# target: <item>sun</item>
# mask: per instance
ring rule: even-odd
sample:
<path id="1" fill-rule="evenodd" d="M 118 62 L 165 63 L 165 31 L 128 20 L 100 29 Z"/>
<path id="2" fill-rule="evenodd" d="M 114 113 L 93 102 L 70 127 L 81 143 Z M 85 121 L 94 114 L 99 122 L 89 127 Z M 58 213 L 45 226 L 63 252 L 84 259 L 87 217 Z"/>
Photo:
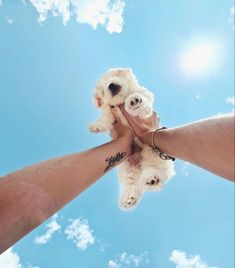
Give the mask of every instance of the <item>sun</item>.
<path id="1" fill-rule="evenodd" d="M 202 41 L 200 42 L 194 42 L 186 45 L 183 50 L 181 54 L 180 52 L 180 57 L 179 61 L 180 69 L 185 75 L 192 77 L 201 77 L 206 75 L 210 73 L 213 71 L 217 63 L 218 47 L 216 43 L 212 41 Z"/>

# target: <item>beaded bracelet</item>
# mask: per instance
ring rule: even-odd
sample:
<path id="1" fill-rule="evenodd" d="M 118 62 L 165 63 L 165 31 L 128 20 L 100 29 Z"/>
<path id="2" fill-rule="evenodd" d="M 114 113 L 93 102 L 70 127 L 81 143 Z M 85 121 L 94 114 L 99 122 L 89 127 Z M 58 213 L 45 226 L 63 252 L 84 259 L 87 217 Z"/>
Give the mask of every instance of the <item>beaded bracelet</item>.
<path id="1" fill-rule="evenodd" d="M 166 127 L 161 127 L 163 128 L 156 129 L 152 134 L 152 146 L 149 147 L 152 147 L 153 152 L 155 152 L 161 159 L 166 160 L 170 160 L 175 161 L 175 158 L 171 156 L 168 155 L 160 150 L 160 148 L 155 145 L 154 138 L 156 132 L 160 130 L 167 129 Z"/>

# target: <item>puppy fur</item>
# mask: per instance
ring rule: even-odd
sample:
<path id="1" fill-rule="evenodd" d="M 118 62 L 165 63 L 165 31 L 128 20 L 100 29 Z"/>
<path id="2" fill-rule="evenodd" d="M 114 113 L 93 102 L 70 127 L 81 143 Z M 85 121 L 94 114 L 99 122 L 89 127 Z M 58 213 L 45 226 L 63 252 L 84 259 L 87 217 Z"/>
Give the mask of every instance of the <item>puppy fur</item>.
<path id="1" fill-rule="evenodd" d="M 95 122 L 90 125 L 89 129 L 92 133 L 105 132 L 110 131 L 114 122 L 114 118 L 109 108 L 113 106 L 120 116 L 123 123 L 128 125 L 127 121 L 120 111 L 118 107 L 121 103 L 125 105 L 125 110 L 130 114 L 141 119 L 148 118 L 153 113 L 154 94 L 139 84 L 131 69 L 117 68 L 108 70 L 100 79 L 95 87 L 94 96 L 94 103 L 97 108 L 101 109 L 102 113 L 100 118 Z M 120 208 L 127 210 L 135 207 L 145 191 L 159 191 L 163 186 L 165 182 L 175 174 L 173 162 L 170 160 L 163 160 L 152 151 L 151 147 L 143 144 L 138 140 L 135 141 L 141 146 L 142 150 L 140 153 L 140 162 L 134 166 L 128 161 L 123 162 L 118 168 L 118 175 L 121 189 L 120 202 Z"/>

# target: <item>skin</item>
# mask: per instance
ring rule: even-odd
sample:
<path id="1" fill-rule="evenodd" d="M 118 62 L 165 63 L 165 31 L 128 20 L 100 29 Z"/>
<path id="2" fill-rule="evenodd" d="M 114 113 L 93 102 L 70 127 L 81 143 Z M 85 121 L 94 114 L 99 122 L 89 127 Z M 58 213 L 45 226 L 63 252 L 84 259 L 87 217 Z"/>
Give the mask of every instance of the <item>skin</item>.
<path id="1" fill-rule="evenodd" d="M 235 119 L 233 113 L 218 117 L 213 117 L 173 128 L 166 129 L 155 132 L 154 137 L 154 144 L 167 154 L 174 157 L 194 164 L 229 180 L 234 181 L 235 168 L 234 153 L 235 144 L 234 137 L 235 137 L 234 126 Z M 155 112 L 150 118 L 149 118 L 144 121 L 133 117 L 126 112 L 123 106 L 120 106 L 122 112 L 128 121 L 133 130 L 134 134 L 145 144 L 152 145 L 152 139 L 154 131 L 152 128 L 155 122 L 159 123 L 159 118 Z"/>
<path id="2" fill-rule="evenodd" d="M 133 137 L 129 128 L 116 121 L 111 135 L 116 137 L 113 141 L 80 153 L 65 156 L 42 162 L 4 176 L 0 180 L 0 254 L 55 213 L 83 191 L 94 183 L 108 171 L 128 158 L 133 153 L 132 146 Z M 91 162 L 95 164 L 90 168 Z"/>
<path id="3" fill-rule="evenodd" d="M 144 121 L 132 117 L 128 114 L 120 107 L 124 115 L 127 119 L 132 129 L 121 124 L 118 118 L 114 113 L 116 120 L 111 136 L 116 139 L 112 141 L 102 145 L 80 153 L 65 156 L 42 162 L 4 176 L 0 180 L 0 254 L 55 213 L 83 191 L 94 183 L 107 172 L 117 165 L 127 159 L 134 164 L 138 161 L 139 147 L 134 144 L 133 139 L 133 134 L 137 136 L 144 143 L 151 145 L 153 131 L 159 120 L 155 112 L 151 117 Z M 161 150 L 170 155 L 175 157 L 192 163 L 204 168 L 218 175 L 234 181 L 234 116 L 230 115 L 219 118 L 210 118 L 179 127 L 156 132 L 154 136 L 154 142 Z M 91 170 L 90 163 L 95 163 Z"/>

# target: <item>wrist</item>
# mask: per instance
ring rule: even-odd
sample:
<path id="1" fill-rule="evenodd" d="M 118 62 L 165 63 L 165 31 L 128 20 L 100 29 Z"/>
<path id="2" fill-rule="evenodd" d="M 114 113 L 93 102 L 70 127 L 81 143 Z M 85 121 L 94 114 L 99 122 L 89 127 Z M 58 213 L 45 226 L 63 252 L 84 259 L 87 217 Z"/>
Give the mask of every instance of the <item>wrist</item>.
<path id="1" fill-rule="evenodd" d="M 149 145 L 153 146 L 153 140 L 157 147 L 161 147 L 163 142 L 165 141 L 167 136 L 168 136 L 169 129 L 160 129 L 159 131 L 155 131 L 155 130 L 148 131 L 143 134 L 141 138 L 141 141 L 146 144 Z M 154 137 L 153 136 L 154 133 Z M 154 140 L 152 139 L 154 138 Z"/>
<path id="2" fill-rule="evenodd" d="M 141 137 L 141 141 L 146 144 L 148 145 L 152 145 L 152 136 L 154 131 L 146 131 Z"/>
<path id="3" fill-rule="evenodd" d="M 171 130 L 169 129 L 162 129 L 160 130 L 155 132 L 154 135 L 153 139 L 155 146 L 156 146 L 166 153 L 168 154 L 172 152 L 169 152 L 168 149 L 170 140 Z"/>
<path id="4" fill-rule="evenodd" d="M 133 149 L 132 151 L 133 136 L 131 134 L 130 136 L 126 135 L 124 136 L 120 136 L 117 140 L 119 144 L 120 142 L 120 148 L 124 148 L 123 149 L 126 153 L 126 157 L 129 157 L 132 153 Z"/>

